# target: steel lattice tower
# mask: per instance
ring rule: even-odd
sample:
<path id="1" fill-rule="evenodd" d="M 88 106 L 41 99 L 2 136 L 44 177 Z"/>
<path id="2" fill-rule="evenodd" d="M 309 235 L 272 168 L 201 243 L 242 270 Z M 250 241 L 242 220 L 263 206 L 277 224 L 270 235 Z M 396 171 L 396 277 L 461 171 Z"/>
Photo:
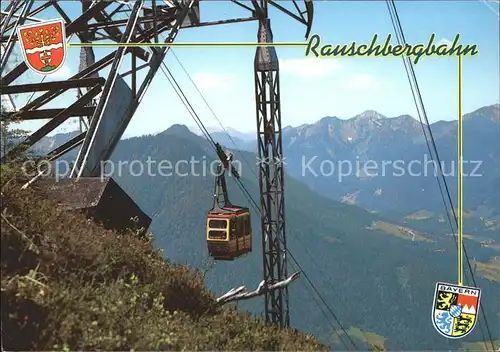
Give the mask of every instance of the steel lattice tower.
<path id="1" fill-rule="evenodd" d="M 281 119 L 279 77 L 279 64 L 277 55 L 274 47 L 259 47 L 256 52 L 254 65 L 255 69 L 255 84 L 258 146 L 259 166 L 258 172 L 260 191 L 261 221 L 264 279 L 268 285 L 287 279 L 286 244 L 284 202 L 284 174 L 282 161 L 283 157 L 281 134 Z M 289 326 L 290 322 L 288 298 L 288 288 L 284 287 L 279 289 L 266 292 L 265 297 L 265 308 L 266 320 L 284 326 Z M 258 42 L 263 43 L 273 43 L 270 21 L 266 16 L 265 20 L 259 22 Z"/>

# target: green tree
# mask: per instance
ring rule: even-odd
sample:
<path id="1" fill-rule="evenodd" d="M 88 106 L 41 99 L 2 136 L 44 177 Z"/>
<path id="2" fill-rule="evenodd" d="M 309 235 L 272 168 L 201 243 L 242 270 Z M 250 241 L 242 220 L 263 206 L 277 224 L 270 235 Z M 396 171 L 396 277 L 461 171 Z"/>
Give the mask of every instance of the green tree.
<path id="1" fill-rule="evenodd" d="M 29 132 L 25 130 L 17 128 L 13 127 L 20 122 L 18 116 L 15 112 L 15 107 L 11 105 L 11 100 L 16 101 L 16 95 L 12 96 L 4 95 L 1 97 L 0 112 L 0 155 L 2 156 L 21 139 L 25 138 Z M 21 59 L 19 53 L 13 52 L 10 56 L 5 69 L 5 72 L 9 72 L 11 68 L 17 65 Z"/>
<path id="2" fill-rule="evenodd" d="M 0 147 L 0 155 L 4 155 L 6 153 L 21 139 L 25 138 L 29 132 L 26 130 L 18 128 L 14 128 L 16 124 L 20 123 L 19 119 L 18 119 L 16 114 L 12 114 L 2 109 L 0 112 L 1 113 L 0 130 L 0 136 L 1 140 Z"/>

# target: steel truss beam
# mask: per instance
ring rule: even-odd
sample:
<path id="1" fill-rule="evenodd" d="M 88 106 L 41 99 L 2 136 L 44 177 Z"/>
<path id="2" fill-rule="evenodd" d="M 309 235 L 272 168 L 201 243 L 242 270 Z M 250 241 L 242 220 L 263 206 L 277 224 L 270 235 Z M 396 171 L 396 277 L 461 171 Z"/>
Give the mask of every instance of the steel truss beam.
<path id="1" fill-rule="evenodd" d="M 4 47 L 9 43 L 13 44 L 17 41 L 16 28 L 21 23 L 34 20 L 33 16 L 39 15 L 49 8 L 54 8 L 66 22 L 66 32 L 67 36 L 75 35 L 83 42 L 93 42 L 103 39 L 110 39 L 116 42 L 122 42 L 123 33 L 120 29 L 129 23 L 131 12 L 123 2 L 103 0 L 91 1 L 81 0 L 82 8 L 81 14 L 72 20 L 59 5 L 60 0 L 52 0 L 32 3 L 32 0 L 15 0 L 6 7 L 7 16 L 2 16 L 0 41 Z M 142 6 L 142 10 L 136 20 L 136 27 L 130 40 L 134 42 L 157 42 L 161 34 L 167 34 L 166 42 L 173 41 L 181 28 L 218 25 L 256 20 L 261 7 L 250 7 L 238 1 L 231 2 L 251 12 L 249 17 L 206 22 L 199 21 L 198 1 L 190 2 L 184 0 L 171 2 L 167 7 L 167 1 L 150 0 Z M 117 50 L 111 53 L 86 65 L 68 80 L 74 82 L 69 89 L 61 86 L 67 81 L 53 82 L 51 87 L 46 84 L 47 91 L 27 104 L 16 112 L 16 119 L 27 120 L 55 117 L 60 111 L 43 107 L 70 89 L 88 89 L 89 85 L 83 79 L 99 77 L 99 72 L 114 64 Z M 168 49 L 164 48 L 150 48 L 153 54 L 141 48 L 127 48 L 122 56 L 131 56 L 132 68 L 127 73 L 119 74 L 122 78 L 129 77 L 132 82 L 134 99 L 127 109 L 127 115 L 120 130 L 124 130 L 137 108 Z M 7 72 L 3 72 L 1 79 L 2 94 L 9 94 L 7 90 L 27 92 L 39 83 L 22 88 L 23 84 L 12 85 L 14 81 L 24 78 L 24 74 L 27 70 L 25 63 L 21 62 Z M 93 101 L 83 107 L 79 104 L 68 106 L 67 117 L 86 116 L 90 118 L 99 112 Z M 118 131 L 117 135 L 108 146 L 106 153 L 101 153 L 101 157 L 109 156 L 123 132 Z M 295 2 L 293 3 L 299 14 L 295 15 L 289 9 L 286 13 L 292 16 L 304 18 L 303 13 Z M 86 169 L 80 165 L 81 175 L 89 175 L 98 172 L 94 166 L 86 173 L 81 169 Z M 141 70 L 148 70 L 145 80 L 139 80 L 136 74 Z M 7 62 L 10 56 L 3 50 L 2 62 Z M 182 16 L 182 10 L 192 5 L 186 16 Z M 94 57 L 92 49 L 85 48 L 90 56 Z M 99 30 L 105 30 L 106 36 L 99 35 Z M 30 92 L 42 90 L 43 83 L 39 87 Z M 123 12 L 128 13 L 127 19 L 123 19 Z M 137 59 L 141 60 L 144 64 L 137 64 Z M 185 20 L 179 20 L 181 15 Z M 91 139 L 91 133 L 86 137 Z"/>
<path id="2" fill-rule="evenodd" d="M 108 104 L 110 96 L 119 75 L 119 70 L 126 52 L 126 46 L 121 46 L 116 50 L 109 74 L 103 89 L 102 95 L 92 117 L 89 129 L 82 146 L 80 150 L 71 176 L 76 176 L 74 171 L 78 172 L 77 176 L 81 177 L 85 166 L 85 163 L 88 159 L 92 144 L 98 131 L 98 127 L 102 122 L 104 110 Z M 121 39 L 120 44 L 130 43 L 138 28 L 138 19 L 142 8 L 144 4 L 144 0 L 137 0 L 134 4 L 126 27 Z M 100 172 L 100 164 L 98 160 L 97 165 L 92 165 L 89 171 L 89 175 L 82 176 L 99 176 Z M 102 158 L 101 160 L 106 160 L 106 158 Z M 112 150 L 113 148 L 108 148 Z"/>
<path id="3" fill-rule="evenodd" d="M 47 91 L 29 103 L 16 112 L 16 117 L 21 120 L 27 120 L 35 118 L 46 118 L 56 111 L 55 109 L 39 110 L 45 105 L 49 103 L 71 88 L 81 89 L 89 87 L 89 81 L 97 79 L 102 87 L 110 79 L 98 78 L 98 72 L 114 64 L 118 52 L 122 51 L 121 55 L 131 54 L 134 64 L 138 58 L 143 61 L 149 61 L 151 55 L 142 48 L 119 48 L 96 62 L 92 62 L 67 81 L 56 82 L 12 85 L 15 80 L 21 77 L 27 70 L 25 63 L 21 62 L 9 72 L 2 77 L 2 94 L 13 94 L 40 91 Z M 97 2 L 93 7 L 89 7 L 89 2 L 85 1 L 82 6 L 82 14 L 73 21 L 66 24 L 66 31 L 68 35 L 75 34 L 81 38 L 83 42 L 90 42 L 93 38 L 93 32 L 88 29 L 88 22 L 96 17 L 109 18 L 104 10 L 114 2 L 104 1 Z M 127 42 L 147 42 L 162 33 L 171 31 L 172 23 L 182 10 L 178 8 L 174 8 L 157 17 L 156 26 L 159 31 L 155 32 L 153 28 L 141 31 L 141 34 L 137 34 L 139 27 L 137 23 L 140 19 L 140 15 L 134 25 L 130 16 L 126 23 L 132 23 L 130 26 L 132 35 Z M 96 113 L 96 107 L 89 106 L 83 107 L 79 104 L 71 104 L 66 114 L 68 118 L 74 116 L 92 116 Z M 31 136 L 23 142 L 23 146 L 30 147 L 36 139 Z M 15 27 L 4 21 L 1 28 L 9 28 L 15 34 Z M 130 73 L 132 82 L 137 83 L 137 70 Z M 38 7 L 27 15 L 32 15 L 40 12 Z M 50 2 L 39 7 L 43 10 L 49 6 Z M 142 67 L 147 68 L 152 62 L 147 62 Z M 13 155 L 16 150 L 12 150 L 6 157 Z M 119 36 L 123 38 L 121 31 L 116 29 Z M 89 105 L 91 101 L 86 100 L 85 105 Z M 108 154 L 112 152 L 114 145 L 112 145 Z M 45 129 L 37 132 L 45 133 Z M 16 7 L 21 8 L 22 2 Z M 58 4 L 55 0 L 52 5 Z M 150 75 L 150 80 L 155 75 Z M 81 94 L 79 99 L 84 98 Z M 93 57 L 92 48 L 90 51 Z M 91 133 L 87 138 L 92 137 Z M 59 12 L 63 11 L 59 7 Z M 4 39 L 9 37 L 4 35 Z M 54 125 L 59 125 L 63 121 Z M 119 37 L 117 42 L 121 41 Z M 110 74 L 116 72 L 113 70 Z"/>

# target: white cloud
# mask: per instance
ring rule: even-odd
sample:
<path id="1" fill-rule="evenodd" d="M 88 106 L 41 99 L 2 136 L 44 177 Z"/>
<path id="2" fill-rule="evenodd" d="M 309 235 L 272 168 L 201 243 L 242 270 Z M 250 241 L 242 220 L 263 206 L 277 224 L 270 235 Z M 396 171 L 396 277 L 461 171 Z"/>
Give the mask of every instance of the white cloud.
<path id="1" fill-rule="evenodd" d="M 33 72 L 36 76 L 41 77 L 46 77 L 45 80 L 50 80 L 48 81 L 57 80 L 61 80 L 68 79 L 73 75 L 72 70 L 66 62 L 62 67 L 61 67 L 55 72 L 51 74 L 47 75 L 45 75 Z"/>
<path id="2" fill-rule="evenodd" d="M 299 59 L 280 59 L 280 72 L 286 72 L 303 77 L 310 78 L 315 78 L 319 77 L 326 76 L 337 70 L 341 68 L 341 65 L 339 61 L 335 59 L 317 58 L 303 58 Z"/>
<path id="3" fill-rule="evenodd" d="M 63 65 L 63 66 L 52 75 L 50 76 L 55 77 L 60 79 L 63 78 L 69 78 L 71 75 L 71 71 L 70 67 L 66 64 Z"/>
<path id="4" fill-rule="evenodd" d="M 350 78 L 350 79 L 347 83 L 347 87 L 353 89 L 360 90 L 377 89 L 381 87 L 383 83 L 372 76 L 368 74 L 353 74 Z"/>
<path id="5" fill-rule="evenodd" d="M 442 38 L 437 44 L 438 46 L 441 45 L 445 44 L 449 46 L 452 45 L 452 42 L 446 38 Z"/>
<path id="6" fill-rule="evenodd" d="M 203 91 L 214 89 L 225 89 L 229 88 L 234 85 L 236 80 L 234 75 L 209 72 L 201 72 L 193 74 L 192 78 L 198 88 Z"/>

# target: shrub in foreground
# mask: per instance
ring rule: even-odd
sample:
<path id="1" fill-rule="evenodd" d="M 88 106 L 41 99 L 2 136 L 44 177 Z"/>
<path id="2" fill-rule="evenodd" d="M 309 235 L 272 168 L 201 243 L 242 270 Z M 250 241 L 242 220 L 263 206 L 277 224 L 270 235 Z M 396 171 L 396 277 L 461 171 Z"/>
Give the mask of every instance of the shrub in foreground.
<path id="1" fill-rule="evenodd" d="M 291 329 L 281 330 L 247 314 L 216 305 L 215 297 L 205 288 L 202 275 L 185 267 L 170 263 L 162 258 L 161 252 L 153 247 L 151 239 L 145 240 L 130 236 L 120 236 L 112 231 L 107 231 L 80 215 L 60 211 L 46 199 L 43 189 L 31 188 L 20 190 L 20 180 L 2 179 L 1 246 L 1 295 L 3 347 L 7 350 L 88 350 L 92 349 L 121 350 L 328 350 L 313 338 Z"/>

